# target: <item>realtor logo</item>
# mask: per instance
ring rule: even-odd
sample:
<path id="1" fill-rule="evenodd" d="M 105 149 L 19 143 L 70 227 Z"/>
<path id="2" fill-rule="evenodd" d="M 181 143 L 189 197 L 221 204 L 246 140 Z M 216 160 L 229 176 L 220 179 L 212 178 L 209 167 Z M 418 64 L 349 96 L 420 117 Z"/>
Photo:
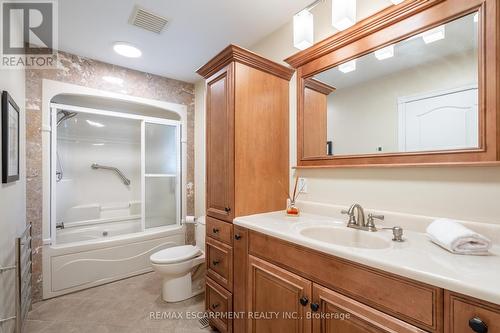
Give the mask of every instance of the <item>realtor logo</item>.
<path id="1" fill-rule="evenodd" d="M 5 68 L 54 68 L 57 64 L 57 13 L 56 8 L 58 4 L 54 1 L 39 1 L 35 0 L 29 1 L 9 1 L 1 0 L 1 55 L 2 57 L 0 67 Z"/>

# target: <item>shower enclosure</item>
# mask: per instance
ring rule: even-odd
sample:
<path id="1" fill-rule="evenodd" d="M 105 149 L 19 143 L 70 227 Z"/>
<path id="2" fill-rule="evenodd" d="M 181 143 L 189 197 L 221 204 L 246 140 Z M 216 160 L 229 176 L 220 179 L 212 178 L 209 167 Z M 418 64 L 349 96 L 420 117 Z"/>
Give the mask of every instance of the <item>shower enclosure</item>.
<path id="1" fill-rule="evenodd" d="M 180 121 L 151 117 L 138 114 L 124 113 L 86 108 L 74 106 L 53 104 L 51 111 L 52 172 L 51 191 L 51 232 L 54 245 L 71 243 L 107 240 L 111 237 L 167 228 L 180 225 L 181 215 L 181 144 Z"/>

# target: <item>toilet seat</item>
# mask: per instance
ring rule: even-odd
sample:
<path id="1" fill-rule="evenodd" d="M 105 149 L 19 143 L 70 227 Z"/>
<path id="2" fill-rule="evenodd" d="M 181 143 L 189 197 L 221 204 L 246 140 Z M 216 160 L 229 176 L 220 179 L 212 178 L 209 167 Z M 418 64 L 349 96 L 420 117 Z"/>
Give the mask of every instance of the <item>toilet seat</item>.
<path id="1" fill-rule="evenodd" d="M 189 260 L 199 256 L 202 254 L 202 251 L 198 248 L 192 245 L 184 245 L 182 246 L 176 246 L 159 251 L 151 255 L 150 259 L 152 263 L 157 264 L 172 264 L 181 262 Z"/>

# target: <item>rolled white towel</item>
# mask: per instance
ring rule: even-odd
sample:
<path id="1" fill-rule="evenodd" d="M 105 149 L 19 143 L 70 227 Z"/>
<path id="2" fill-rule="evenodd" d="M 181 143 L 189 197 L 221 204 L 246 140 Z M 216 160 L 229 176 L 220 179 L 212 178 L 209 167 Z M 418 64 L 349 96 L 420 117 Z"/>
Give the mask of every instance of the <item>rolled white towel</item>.
<path id="1" fill-rule="evenodd" d="M 492 245 L 491 240 L 467 228 L 461 224 L 453 220 L 443 218 L 436 220 L 429 225 L 426 230 L 427 234 L 434 243 L 453 253 L 475 255 L 488 255 L 488 252 Z"/>

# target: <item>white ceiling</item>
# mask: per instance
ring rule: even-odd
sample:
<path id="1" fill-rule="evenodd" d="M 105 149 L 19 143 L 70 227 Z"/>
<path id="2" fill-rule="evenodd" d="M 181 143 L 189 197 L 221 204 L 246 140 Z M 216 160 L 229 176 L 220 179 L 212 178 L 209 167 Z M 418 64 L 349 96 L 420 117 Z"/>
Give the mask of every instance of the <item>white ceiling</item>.
<path id="1" fill-rule="evenodd" d="M 226 46 L 231 43 L 245 47 L 249 47 L 290 20 L 294 14 L 309 4 L 310 0 L 159 0 L 59 0 L 59 50 L 117 65 L 181 80 L 193 82 L 201 78 L 195 74 L 196 69 L 203 65 Z M 169 20 L 167 27 L 160 35 L 146 31 L 127 23 L 136 4 Z M 137 45 L 143 52 L 143 57 L 135 59 L 124 58 L 114 53 L 112 44 L 116 41 L 125 41 Z"/>

